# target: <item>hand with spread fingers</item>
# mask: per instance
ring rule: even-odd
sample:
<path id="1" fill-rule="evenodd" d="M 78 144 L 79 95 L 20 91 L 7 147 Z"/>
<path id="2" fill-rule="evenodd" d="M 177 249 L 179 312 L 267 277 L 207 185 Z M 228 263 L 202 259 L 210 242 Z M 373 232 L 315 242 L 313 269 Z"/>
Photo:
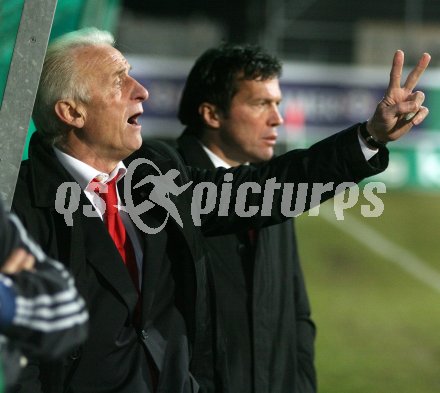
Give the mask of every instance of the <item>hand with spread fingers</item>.
<path id="1" fill-rule="evenodd" d="M 399 50 L 394 55 L 389 84 L 385 95 L 378 105 L 374 114 L 367 122 L 367 129 L 374 139 L 380 142 L 385 143 L 389 141 L 395 141 L 410 131 L 413 126 L 421 123 L 429 113 L 428 108 L 422 106 L 425 96 L 423 92 L 419 91 L 413 92 L 421 76 L 429 64 L 431 57 L 428 53 L 424 53 L 419 60 L 417 65 L 409 74 L 403 86 L 401 86 L 401 79 L 404 60 L 404 55 L 403 51 Z"/>

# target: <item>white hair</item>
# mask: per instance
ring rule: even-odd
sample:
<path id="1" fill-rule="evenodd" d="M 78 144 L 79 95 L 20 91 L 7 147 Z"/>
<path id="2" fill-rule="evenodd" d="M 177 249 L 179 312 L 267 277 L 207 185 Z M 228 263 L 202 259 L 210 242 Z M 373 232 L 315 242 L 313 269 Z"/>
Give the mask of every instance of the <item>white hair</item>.
<path id="1" fill-rule="evenodd" d="M 75 31 L 60 36 L 49 44 L 43 66 L 33 112 L 33 120 L 38 130 L 44 135 L 46 140 L 52 144 L 57 142 L 62 136 L 66 126 L 58 117 L 55 113 L 55 105 L 57 101 L 65 99 L 72 99 L 76 101 L 87 103 L 89 99 L 88 92 L 86 84 L 80 74 L 78 64 L 73 60 L 72 51 L 78 48 L 90 46 L 109 45 L 113 46 L 115 41 L 113 36 L 110 32 L 98 30 L 97 28 L 86 28 Z"/>

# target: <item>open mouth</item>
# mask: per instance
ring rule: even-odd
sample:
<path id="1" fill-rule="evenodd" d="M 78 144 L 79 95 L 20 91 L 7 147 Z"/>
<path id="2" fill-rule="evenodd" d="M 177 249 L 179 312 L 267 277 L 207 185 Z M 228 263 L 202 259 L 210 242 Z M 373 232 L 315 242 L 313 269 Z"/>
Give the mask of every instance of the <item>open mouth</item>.
<path id="1" fill-rule="evenodd" d="M 139 116 L 140 118 L 141 113 L 138 113 L 128 118 L 127 122 L 131 125 L 135 125 L 136 126 L 140 125 L 138 121 Z"/>

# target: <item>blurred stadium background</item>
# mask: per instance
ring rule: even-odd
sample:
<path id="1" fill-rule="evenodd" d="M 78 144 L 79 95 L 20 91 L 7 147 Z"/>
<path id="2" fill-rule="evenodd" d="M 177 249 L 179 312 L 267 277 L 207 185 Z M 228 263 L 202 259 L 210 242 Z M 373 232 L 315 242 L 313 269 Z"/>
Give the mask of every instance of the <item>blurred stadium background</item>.
<path id="1" fill-rule="evenodd" d="M 176 108 L 185 76 L 195 58 L 207 48 L 223 40 L 258 43 L 282 58 L 285 65 L 282 85 L 284 96 L 282 107 L 285 123 L 280 132 L 279 151 L 308 145 L 317 139 L 364 119 L 371 113 L 386 87 L 391 59 L 396 48 L 405 50 L 407 67 L 414 65 L 421 53 L 428 50 L 433 56 L 430 68 L 423 77 L 419 87 L 426 92 L 426 104 L 430 109 L 429 118 L 408 137 L 391 146 L 391 165 L 385 174 L 376 179 L 386 183 L 388 193 L 379 195 L 384 203 L 384 212 L 379 218 L 366 218 L 361 215 L 361 202 L 345 212 L 345 220 L 336 220 L 333 201 L 325 202 L 317 216 L 303 215 L 296 220 L 302 259 L 318 329 L 317 358 L 320 391 L 324 393 L 369 393 L 374 392 L 431 393 L 440 391 L 440 313 L 437 308 L 440 292 L 440 244 L 438 237 L 440 174 L 440 7 L 439 0 L 370 0 L 366 2 L 347 0 L 236 0 L 232 2 L 192 0 L 58 0 L 51 38 L 84 26 L 94 26 L 112 31 L 116 37 L 118 46 L 134 66 L 133 72 L 151 92 L 142 120 L 144 137 L 171 139 L 179 134 L 182 127 L 175 119 Z M 4 90 L 24 0 L 0 0 L 0 102 Z"/>

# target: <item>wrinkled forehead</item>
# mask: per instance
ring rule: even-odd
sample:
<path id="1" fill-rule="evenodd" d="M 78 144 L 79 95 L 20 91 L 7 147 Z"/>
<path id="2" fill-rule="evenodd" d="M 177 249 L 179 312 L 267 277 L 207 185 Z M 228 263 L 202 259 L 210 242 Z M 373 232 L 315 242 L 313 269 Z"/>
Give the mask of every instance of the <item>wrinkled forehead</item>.
<path id="1" fill-rule="evenodd" d="M 259 77 L 254 79 L 238 79 L 236 82 L 236 93 L 244 91 L 255 93 L 265 93 L 277 96 L 281 96 L 280 86 L 278 77 L 274 77 L 266 78 Z"/>
<path id="2" fill-rule="evenodd" d="M 74 56 L 78 62 L 80 68 L 86 71 L 95 70 L 102 71 L 120 69 L 129 69 L 130 67 L 128 62 L 122 54 L 115 48 L 109 45 L 97 45 L 93 46 L 89 46 L 75 49 Z"/>

